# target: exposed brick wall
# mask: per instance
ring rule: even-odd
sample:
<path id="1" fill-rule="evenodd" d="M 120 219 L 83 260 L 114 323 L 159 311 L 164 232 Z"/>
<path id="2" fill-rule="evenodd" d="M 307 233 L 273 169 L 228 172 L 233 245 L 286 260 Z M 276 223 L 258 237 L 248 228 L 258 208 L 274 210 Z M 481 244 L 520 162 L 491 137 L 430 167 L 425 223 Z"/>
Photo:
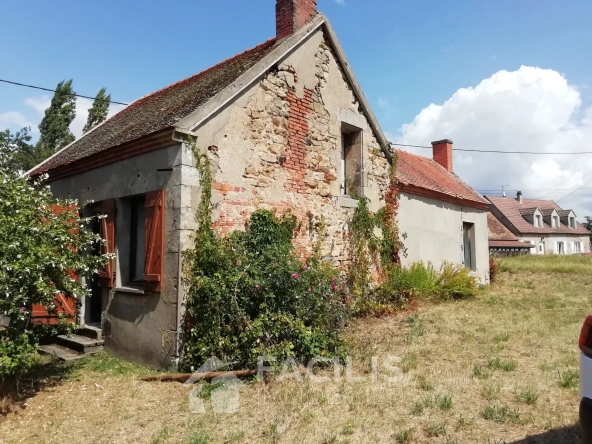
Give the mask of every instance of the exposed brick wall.
<path id="1" fill-rule="evenodd" d="M 288 171 L 289 175 L 288 179 L 285 184 L 286 191 L 300 193 L 304 195 L 308 195 L 308 188 L 305 182 L 307 167 L 307 141 L 311 142 L 309 138 L 309 125 L 307 117 L 312 111 L 312 92 L 305 88 L 303 99 L 298 99 L 293 89 L 289 91 L 287 97 L 289 104 L 288 131 L 288 148 L 284 155 L 286 159 L 282 166 Z"/>
<path id="2" fill-rule="evenodd" d="M 449 171 L 453 173 L 453 162 L 452 145 L 452 141 L 446 140 L 441 140 L 443 141 L 432 142 L 433 150 L 433 159 Z"/>
<path id="3" fill-rule="evenodd" d="M 266 76 L 246 102 L 232 109 L 228 121 L 222 129 L 217 129 L 218 138 L 212 141 L 220 149 L 210 150 L 214 174 L 213 188 L 214 214 L 214 226 L 222 235 L 243 228 L 252 213 L 258 209 L 274 210 L 280 215 L 289 211 L 297 217 L 300 226 L 295 239 L 297 252 L 302 256 L 309 256 L 319 233 L 310 227 L 323 221 L 326 228 L 325 236 L 321 240 L 322 255 L 338 263 L 348 260 L 347 243 L 348 224 L 354 209 L 340 205 L 339 178 L 341 150 L 341 125 L 336 110 L 336 102 L 343 108 L 348 106 L 351 113 L 359 113 L 359 105 L 342 71 L 335 64 L 331 49 L 323 40 L 309 62 L 314 63 L 314 81 L 297 71 L 303 68 L 285 63 Z M 388 164 L 375 138 L 367 125 L 360 124 L 364 131 L 366 190 L 377 190 L 371 201 L 380 206 L 381 197 L 388 186 Z M 335 100 L 335 94 L 341 94 L 339 102 Z"/>
<path id="4" fill-rule="evenodd" d="M 277 0 L 276 7 L 276 37 L 279 39 L 290 36 L 309 22 L 317 13 L 317 7 L 316 0 Z"/>

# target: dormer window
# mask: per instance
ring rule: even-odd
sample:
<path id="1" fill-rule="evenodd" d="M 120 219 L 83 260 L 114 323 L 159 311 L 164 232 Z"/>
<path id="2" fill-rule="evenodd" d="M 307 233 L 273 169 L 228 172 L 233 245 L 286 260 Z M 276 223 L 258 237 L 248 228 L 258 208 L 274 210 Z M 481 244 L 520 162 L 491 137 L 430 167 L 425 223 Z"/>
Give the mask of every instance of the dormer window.
<path id="1" fill-rule="evenodd" d="M 571 216 L 573 217 L 569 217 L 569 228 L 576 228 L 576 226 L 575 217 Z"/>
<path id="2" fill-rule="evenodd" d="M 559 216 L 552 216 L 552 228 L 558 228 L 559 226 Z"/>
<path id="3" fill-rule="evenodd" d="M 535 215 L 535 221 L 534 226 L 537 227 L 543 227 L 542 215 Z"/>

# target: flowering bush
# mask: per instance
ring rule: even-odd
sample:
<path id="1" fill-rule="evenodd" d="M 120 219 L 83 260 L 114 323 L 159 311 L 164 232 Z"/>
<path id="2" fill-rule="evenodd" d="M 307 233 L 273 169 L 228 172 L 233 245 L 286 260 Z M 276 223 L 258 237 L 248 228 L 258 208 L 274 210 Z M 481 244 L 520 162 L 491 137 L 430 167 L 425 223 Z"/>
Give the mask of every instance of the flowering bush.
<path id="1" fill-rule="evenodd" d="M 314 357 L 340 354 L 342 344 L 340 332 L 346 321 L 347 307 L 337 269 L 321 261 L 318 253 L 304 263 L 295 254 L 292 241 L 297 222 L 294 216 L 288 214 L 278 218 L 270 211 L 259 210 L 252 214 L 244 232 L 237 231 L 224 238 L 219 238 L 211 227 L 211 174 L 208 158 L 200 155 L 194 147 L 198 164 L 202 197 L 196 216 L 198 227 L 195 237 L 195 249 L 185 252 L 184 263 L 188 294 L 183 329 L 183 367 L 199 367 L 211 357 L 215 356 L 238 367 L 255 368 L 259 356 L 273 356 L 279 359 L 293 357 L 303 361 Z"/>
<path id="2" fill-rule="evenodd" d="M 296 226 L 295 217 L 288 215 L 278 218 L 272 212 L 261 210 L 253 214 L 244 232 L 237 231 L 222 239 L 201 230 L 196 237 L 196 249 L 186 252 L 186 261 L 189 290 L 184 327 L 184 367 L 199 366 L 212 356 L 245 368 L 255 368 L 259 356 L 273 356 L 279 359 L 291 357 L 304 361 L 314 357 L 335 355 L 341 348 L 340 330 L 344 326 L 347 308 L 341 293 L 337 270 L 314 257 L 303 263 L 294 253 L 291 240 Z"/>
<path id="3" fill-rule="evenodd" d="M 0 376 L 10 375 L 31 364 L 36 348 L 36 339 L 31 322 L 32 305 L 37 304 L 47 307 L 49 314 L 57 315 L 60 302 L 59 294 L 79 300 L 89 294 L 88 289 L 77 280 L 75 276 L 92 275 L 106 259 L 99 255 L 83 255 L 78 253 L 94 246 L 101 238 L 87 229 L 90 218 L 80 218 L 76 201 L 55 199 L 47 186 L 42 186 L 42 180 L 33 182 L 0 169 L 0 314 L 3 321 L 0 325 Z"/>

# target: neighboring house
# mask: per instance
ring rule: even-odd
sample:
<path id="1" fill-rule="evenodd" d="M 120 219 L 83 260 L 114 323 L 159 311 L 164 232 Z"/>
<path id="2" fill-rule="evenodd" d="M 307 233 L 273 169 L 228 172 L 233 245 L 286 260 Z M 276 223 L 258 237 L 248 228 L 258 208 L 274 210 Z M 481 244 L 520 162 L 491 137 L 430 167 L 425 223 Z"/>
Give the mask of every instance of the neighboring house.
<path id="1" fill-rule="evenodd" d="M 453 173 L 452 143 L 449 139 L 432 143 L 433 149 L 433 159 L 420 156 L 397 150 L 397 178 L 400 186 L 399 213 L 398 221 L 400 230 L 405 236 L 403 242 L 408 255 L 402 259 L 404 266 L 417 261 L 431 261 L 438 270 L 444 261 L 456 264 L 462 264 L 471 269 L 483 284 L 489 282 L 489 254 L 487 246 L 488 233 L 487 228 L 487 212 L 490 203 Z"/>
<path id="2" fill-rule="evenodd" d="M 107 350 L 122 357 L 156 367 L 167 367 L 178 357 L 183 314 L 182 251 L 193 247 L 192 234 L 196 227 L 194 215 L 200 198 L 199 177 L 189 139 L 194 139 L 200 150 L 212 160 L 213 181 L 214 227 L 221 233 L 244 228 L 245 221 L 258 207 L 293 212 L 303 224 L 295 239 L 302 253 L 310 252 L 316 233 L 307 228 L 323 218 L 327 229 L 322 254 L 337 263 L 347 260 L 347 224 L 358 202 L 352 196 L 367 196 L 372 212 L 380 208 L 389 185 L 389 164 L 393 153 L 360 87 L 327 18 L 317 12 L 315 0 L 277 0 L 277 37 L 200 73 L 139 99 L 32 170 L 30 175 L 48 174 L 52 191 L 56 196 L 95 201 L 86 213 L 108 215 L 95 229 L 108 241 L 104 251 L 116 253 L 116 258 L 90 284 L 93 297 L 83 302 L 80 323 L 101 325 Z M 469 266 L 484 283 L 488 281 L 486 202 L 452 173 L 452 145 L 447 141 L 435 145 L 436 156 L 445 168 L 431 160 L 399 151 L 399 173 L 402 189 L 400 211 L 400 229 L 407 233 L 408 261 L 432 261 L 437 267 L 445 260 Z"/>
<path id="3" fill-rule="evenodd" d="M 588 230 L 576 221 L 576 214 L 571 210 L 564 210 L 551 200 L 524 199 L 519 191 L 516 198 L 486 196 L 491 203 L 491 213 L 520 240 L 531 244 L 531 254 L 567 254 L 590 253 L 589 234 Z"/>
<path id="4" fill-rule="evenodd" d="M 529 254 L 531 249 L 533 247 L 531 243 L 521 241 L 491 213 L 487 213 L 488 220 L 489 242 L 489 250 L 491 255 L 496 256 L 515 256 Z"/>

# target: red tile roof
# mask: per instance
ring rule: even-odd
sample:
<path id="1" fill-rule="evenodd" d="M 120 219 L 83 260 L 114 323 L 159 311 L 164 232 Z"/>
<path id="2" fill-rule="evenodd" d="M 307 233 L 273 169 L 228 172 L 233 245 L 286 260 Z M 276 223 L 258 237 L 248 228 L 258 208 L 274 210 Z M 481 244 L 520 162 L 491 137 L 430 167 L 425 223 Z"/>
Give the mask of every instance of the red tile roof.
<path id="1" fill-rule="evenodd" d="M 397 158 L 397 171 L 396 176 L 402 191 L 408 191 L 413 193 L 412 189 L 416 187 L 420 189 L 432 191 L 435 198 L 440 198 L 443 200 L 451 200 L 469 206 L 476 206 L 480 208 L 484 208 L 490 203 L 457 176 L 444 168 L 432 159 L 414 154 L 401 150 L 396 150 Z"/>
<path id="2" fill-rule="evenodd" d="M 550 213 L 554 210 L 558 211 L 564 211 L 554 201 L 550 200 L 524 199 L 521 204 L 515 198 L 487 196 L 487 198 L 502 214 L 507 221 L 514 226 L 517 231 L 522 234 L 560 234 L 589 235 L 588 230 L 580 224 L 576 222 L 576 228 L 570 228 L 563 224 L 557 228 L 553 228 L 543 221 L 543 227 L 535 227 L 521 215 L 521 208 L 539 208 L 543 214 Z"/>
<path id="3" fill-rule="evenodd" d="M 527 242 L 518 241 L 518 240 L 513 241 L 505 240 L 489 240 L 489 248 L 516 248 L 527 249 L 534 248 L 534 245 Z"/>
<path id="4" fill-rule="evenodd" d="M 148 95 L 136 101 L 82 137 L 31 172 L 32 175 L 37 175 L 60 166 L 65 165 L 142 137 L 173 126 L 227 87 L 273 50 L 276 46 L 276 39 L 271 39 L 264 43 L 235 56 L 208 69 Z"/>
<path id="5" fill-rule="evenodd" d="M 518 240 L 516 236 L 506 227 L 489 211 L 487 215 L 488 229 L 488 236 L 489 240 L 512 241 Z"/>

